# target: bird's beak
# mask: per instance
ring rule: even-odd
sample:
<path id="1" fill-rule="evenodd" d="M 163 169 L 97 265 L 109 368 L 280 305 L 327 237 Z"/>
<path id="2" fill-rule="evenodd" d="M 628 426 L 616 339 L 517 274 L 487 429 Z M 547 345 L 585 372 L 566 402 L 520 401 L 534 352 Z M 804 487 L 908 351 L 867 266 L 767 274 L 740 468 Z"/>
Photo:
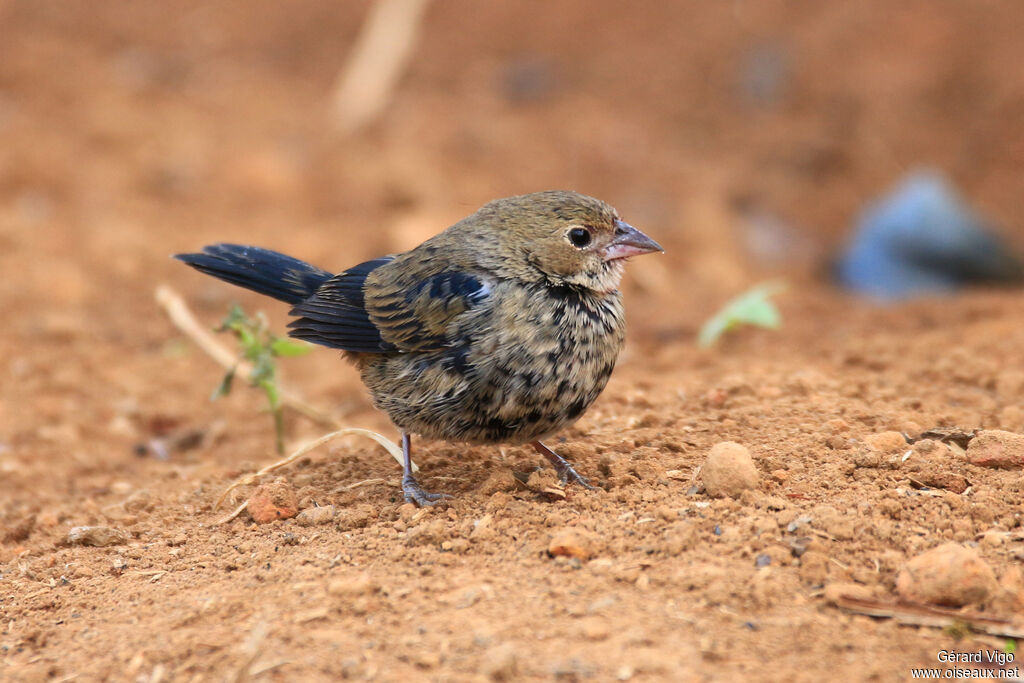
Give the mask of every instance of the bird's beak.
<path id="1" fill-rule="evenodd" d="M 615 221 L 615 234 L 612 240 L 603 250 L 603 257 L 606 262 L 654 252 L 664 252 L 663 248 L 655 241 L 634 227 L 620 220 Z"/>

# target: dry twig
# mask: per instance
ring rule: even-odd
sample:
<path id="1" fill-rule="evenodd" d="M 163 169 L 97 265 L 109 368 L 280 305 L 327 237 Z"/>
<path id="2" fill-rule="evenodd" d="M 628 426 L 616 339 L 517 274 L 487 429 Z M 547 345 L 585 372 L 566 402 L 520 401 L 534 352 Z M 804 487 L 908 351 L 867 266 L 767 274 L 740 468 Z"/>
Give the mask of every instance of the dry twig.
<path id="1" fill-rule="evenodd" d="M 371 8 L 346 65 L 342 71 L 334 88 L 333 105 L 336 125 L 343 133 L 352 133 L 373 121 L 387 105 L 395 86 L 409 59 L 418 34 L 427 0 L 376 0 Z"/>
<path id="2" fill-rule="evenodd" d="M 958 623 L 966 624 L 974 630 L 1001 637 L 1012 638 L 1024 638 L 1024 625 L 978 613 L 974 613 L 953 609 L 920 604 L 856 598 L 848 595 L 841 595 L 836 602 L 837 606 L 850 612 L 880 618 L 893 618 L 900 624 L 940 628 L 947 628 Z"/>

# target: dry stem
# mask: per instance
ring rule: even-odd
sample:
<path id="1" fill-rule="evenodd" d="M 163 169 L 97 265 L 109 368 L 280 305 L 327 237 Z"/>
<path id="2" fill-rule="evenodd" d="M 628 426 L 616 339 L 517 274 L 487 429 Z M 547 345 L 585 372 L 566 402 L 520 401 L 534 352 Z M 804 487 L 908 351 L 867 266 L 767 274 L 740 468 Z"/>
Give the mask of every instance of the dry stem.
<path id="1" fill-rule="evenodd" d="M 418 34 L 427 0 L 377 0 L 371 7 L 348 61 L 338 78 L 333 97 L 333 105 L 337 126 L 342 132 L 351 133 L 371 123 L 386 106 L 397 82 L 407 64 Z"/>

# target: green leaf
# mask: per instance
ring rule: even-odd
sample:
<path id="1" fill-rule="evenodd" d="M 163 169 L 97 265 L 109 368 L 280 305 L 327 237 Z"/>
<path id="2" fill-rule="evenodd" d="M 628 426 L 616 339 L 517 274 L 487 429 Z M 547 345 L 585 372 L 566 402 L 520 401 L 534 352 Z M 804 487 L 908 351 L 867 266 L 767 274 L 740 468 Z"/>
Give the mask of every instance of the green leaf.
<path id="1" fill-rule="evenodd" d="M 305 355 L 311 351 L 312 346 L 304 342 L 293 341 L 285 338 L 272 337 L 270 343 L 270 350 L 273 355 L 281 357 L 295 357 Z"/>
<path id="2" fill-rule="evenodd" d="M 249 320 L 240 305 L 236 303 L 232 305 L 228 313 L 216 330 L 220 332 L 226 331 L 230 329 L 234 330 L 239 325 L 243 325 Z"/>
<path id="3" fill-rule="evenodd" d="M 262 385 L 265 381 L 272 383 L 274 380 L 275 370 L 272 356 L 269 353 L 265 352 L 260 354 L 254 360 L 254 366 L 249 378 L 250 383 L 254 386 Z"/>
<path id="4" fill-rule="evenodd" d="M 214 391 L 211 396 L 211 401 L 214 401 L 229 394 L 231 389 L 234 378 L 236 374 L 237 367 L 232 367 L 224 376 L 222 380 Z"/>
<path id="5" fill-rule="evenodd" d="M 752 325 L 776 330 L 781 324 L 781 316 L 771 297 L 785 290 L 785 285 L 776 281 L 757 285 L 730 301 L 703 325 L 698 335 L 698 345 L 703 348 L 711 347 L 723 335 L 742 325 Z"/>

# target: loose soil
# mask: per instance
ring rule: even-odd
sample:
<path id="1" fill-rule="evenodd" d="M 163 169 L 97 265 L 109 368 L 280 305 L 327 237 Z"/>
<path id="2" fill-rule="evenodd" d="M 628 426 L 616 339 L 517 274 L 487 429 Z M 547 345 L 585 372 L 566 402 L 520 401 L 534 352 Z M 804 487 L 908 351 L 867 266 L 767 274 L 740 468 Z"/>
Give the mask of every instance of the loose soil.
<path id="1" fill-rule="evenodd" d="M 1003 639 L 847 614 L 823 597 L 828 583 L 855 582 L 880 599 L 892 597 L 898 571 L 909 558 L 949 540 L 974 544 L 999 577 L 1021 566 L 1022 472 L 974 467 L 952 451 L 940 458 L 866 451 L 865 438 L 892 430 L 912 435 L 933 427 L 1024 429 L 1024 333 L 1019 292 L 980 292 L 877 309 L 834 290 L 819 271 L 862 205 L 918 163 L 939 166 L 997 226 L 1024 227 L 1024 98 L 1010 66 L 1024 61 L 1024 6 L 1016 3 L 647 3 L 588 2 L 484 4 L 463 0 L 431 5 L 414 61 L 385 116 L 356 138 L 340 138 L 329 127 L 328 93 L 359 28 L 365 5 L 316 1 L 56 3 L 0 1 L 0 389 L 0 680 L 248 680 L 902 680 L 945 650 L 1003 649 Z M 295 491 L 300 510 L 333 504 L 337 514 L 323 524 L 214 522 L 254 490 L 239 488 L 220 509 L 213 504 L 231 481 L 274 460 L 272 424 L 258 392 L 242 387 L 210 404 L 221 371 L 170 324 L 153 300 L 158 284 L 173 285 L 212 328 L 235 300 L 284 329 L 285 307 L 197 275 L 167 257 L 217 240 L 274 247 L 334 270 L 414 245 L 494 197 L 559 186 L 606 198 L 668 250 L 631 264 L 625 291 L 630 328 L 627 348 L 603 397 L 554 445 L 599 487 L 544 495 L 537 456 L 529 450 L 420 441 L 416 455 L 425 487 L 454 496 L 438 509 L 415 510 L 398 496 L 399 469 L 378 445 L 354 438 L 333 442 L 277 474 Z M 338 354 L 320 349 L 282 364 L 282 382 L 349 425 L 395 434 Z M 782 330 L 744 330 L 709 351 L 693 343 L 699 324 L 729 297 L 763 278 L 782 275 Z M 750 449 L 762 479 L 738 498 L 712 499 L 700 491 L 698 469 L 713 444 L 735 440 Z M 66 545 L 69 529 L 85 525 L 113 526 L 127 536 L 108 548 Z M 914 485 L 933 474 L 970 483 L 965 493 Z M 323 432 L 294 415 L 287 426 L 294 446 Z M 1011 617 L 1014 606 L 994 600 L 987 614 Z M 555 536 L 573 557 L 547 553 Z M 172 445 L 168 459 L 155 458 L 153 444 Z"/>

